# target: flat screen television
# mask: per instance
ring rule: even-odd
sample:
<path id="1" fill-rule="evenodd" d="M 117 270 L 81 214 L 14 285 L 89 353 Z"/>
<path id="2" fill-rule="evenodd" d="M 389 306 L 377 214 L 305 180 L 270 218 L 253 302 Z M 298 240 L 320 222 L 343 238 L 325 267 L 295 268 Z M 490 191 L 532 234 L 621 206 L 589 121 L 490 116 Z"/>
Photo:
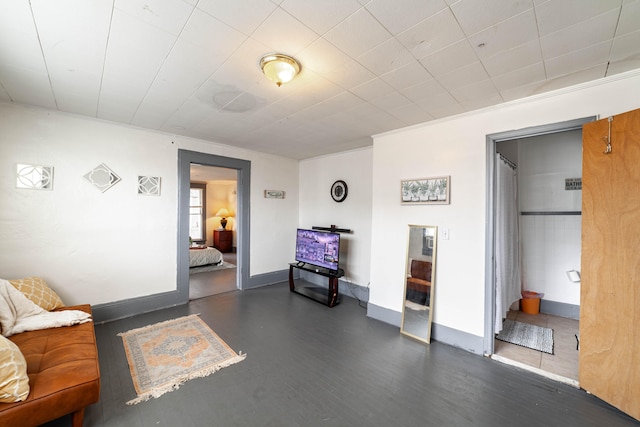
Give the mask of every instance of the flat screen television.
<path id="1" fill-rule="evenodd" d="M 296 261 L 313 265 L 319 267 L 326 268 L 336 272 L 339 268 L 340 233 L 315 230 L 301 229 L 297 229 L 296 244 L 296 253 L 295 257 Z"/>

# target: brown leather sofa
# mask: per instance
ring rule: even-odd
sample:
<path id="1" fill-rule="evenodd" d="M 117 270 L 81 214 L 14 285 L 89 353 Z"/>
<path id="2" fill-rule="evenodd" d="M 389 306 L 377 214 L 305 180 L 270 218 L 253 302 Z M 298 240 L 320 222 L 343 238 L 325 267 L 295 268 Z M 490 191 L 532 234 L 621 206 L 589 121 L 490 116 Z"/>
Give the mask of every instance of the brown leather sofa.
<path id="1" fill-rule="evenodd" d="M 406 290 L 407 293 L 406 298 L 414 302 L 425 305 L 429 305 L 431 285 L 432 267 L 432 262 L 412 259 L 410 267 L 410 277 L 407 277 Z"/>
<path id="2" fill-rule="evenodd" d="M 93 321 L 84 324 L 20 333 L 9 337 L 20 349 L 26 360 L 30 389 L 28 397 L 25 401 L 12 403 L 0 403 L 0 426 L 36 426 L 72 413 L 72 427 L 82 427 L 85 407 L 98 401 L 100 389 L 100 376 L 94 326 Z M 80 310 L 91 313 L 90 305 L 66 307 L 60 310 Z"/>

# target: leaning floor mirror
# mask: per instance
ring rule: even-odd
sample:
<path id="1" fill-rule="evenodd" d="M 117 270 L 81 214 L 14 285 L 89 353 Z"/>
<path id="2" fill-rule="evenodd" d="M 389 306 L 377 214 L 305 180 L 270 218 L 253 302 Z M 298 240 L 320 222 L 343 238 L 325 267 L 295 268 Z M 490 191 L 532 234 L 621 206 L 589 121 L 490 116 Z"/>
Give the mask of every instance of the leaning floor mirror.
<path id="1" fill-rule="evenodd" d="M 405 282 L 405 288 L 402 315 L 401 333 L 426 343 L 430 342 L 433 311 L 437 238 L 437 226 L 409 225 L 407 251 Z"/>

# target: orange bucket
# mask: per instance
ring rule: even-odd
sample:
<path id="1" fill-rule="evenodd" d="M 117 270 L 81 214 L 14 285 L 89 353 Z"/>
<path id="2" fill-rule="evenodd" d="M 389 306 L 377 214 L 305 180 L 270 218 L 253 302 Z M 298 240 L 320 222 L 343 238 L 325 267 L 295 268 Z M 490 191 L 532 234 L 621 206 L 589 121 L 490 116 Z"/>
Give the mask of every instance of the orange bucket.
<path id="1" fill-rule="evenodd" d="M 526 299 L 521 299 L 521 303 L 522 309 L 523 312 L 529 314 L 537 314 L 539 313 L 540 303 L 540 299 L 538 298 L 524 298 Z"/>
<path id="2" fill-rule="evenodd" d="M 523 298 L 521 300 L 521 309 L 524 313 L 531 314 L 538 314 L 540 309 L 540 302 L 542 294 L 536 292 L 528 291 L 523 291 L 522 294 Z"/>

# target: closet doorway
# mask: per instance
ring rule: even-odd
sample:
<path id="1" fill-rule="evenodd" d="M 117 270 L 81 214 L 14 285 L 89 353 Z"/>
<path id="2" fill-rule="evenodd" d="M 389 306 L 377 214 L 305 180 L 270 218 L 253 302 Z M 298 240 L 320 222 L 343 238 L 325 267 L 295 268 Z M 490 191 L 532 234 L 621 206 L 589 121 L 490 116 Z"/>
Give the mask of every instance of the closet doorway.
<path id="1" fill-rule="evenodd" d="M 578 348 L 580 283 L 570 279 L 567 272 L 580 270 L 581 236 L 581 192 L 577 184 L 581 179 L 582 124 L 593 119 L 587 118 L 582 120 L 488 136 L 489 194 L 489 216 L 492 220 L 487 234 L 493 237 L 488 245 L 486 310 L 493 315 L 485 323 L 485 353 L 497 360 L 526 368 L 577 386 L 578 382 Z M 537 350 L 495 339 L 497 333 L 505 327 L 510 328 L 515 325 L 542 331 L 551 329 L 553 338 L 551 349 Z M 525 313 L 520 308 L 521 291 L 533 291 L 544 294 L 538 314 Z M 513 188 L 505 187 L 502 180 L 506 176 L 513 179 Z M 503 215 L 511 210 L 511 221 Z M 505 192 L 512 192 L 509 198 L 505 203 Z M 505 209 L 505 204 L 514 203 L 511 208 Z"/>

